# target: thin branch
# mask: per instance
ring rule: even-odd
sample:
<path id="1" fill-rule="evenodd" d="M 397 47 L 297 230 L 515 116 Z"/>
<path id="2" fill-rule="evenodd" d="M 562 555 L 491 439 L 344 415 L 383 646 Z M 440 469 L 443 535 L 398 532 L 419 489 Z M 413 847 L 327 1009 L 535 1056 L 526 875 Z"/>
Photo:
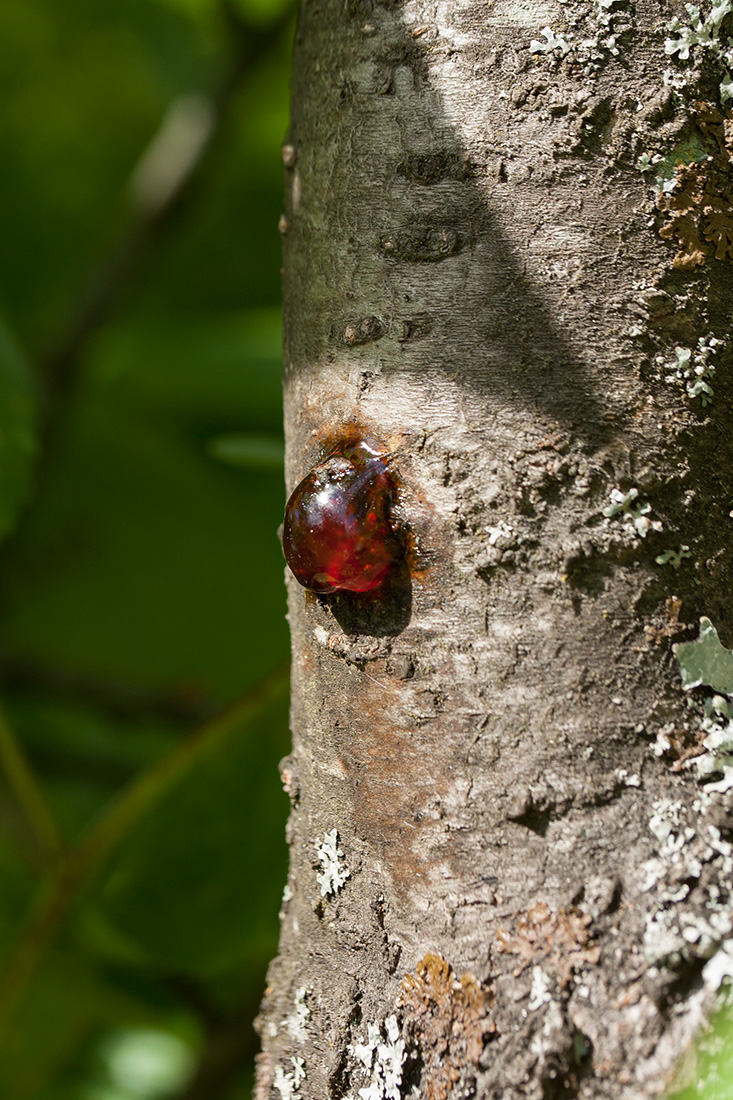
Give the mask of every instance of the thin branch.
<path id="1" fill-rule="evenodd" d="M 2 711 L 0 711 L 0 763 L 13 793 L 19 804 L 29 825 L 35 836 L 47 866 L 52 867 L 58 863 L 62 848 L 61 834 L 53 814 L 14 733 Z"/>
<path id="2" fill-rule="evenodd" d="M 215 709 L 213 703 L 195 691 L 183 688 L 151 689 L 126 681 L 80 671 L 63 666 L 0 652 L 0 690 L 20 693 L 31 692 L 35 698 L 39 696 L 88 706 L 115 719 L 131 720 L 152 718 L 190 726 L 202 724 L 213 716 Z"/>
<path id="3" fill-rule="evenodd" d="M 187 153 L 179 162 L 179 167 L 154 194 L 136 187 L 138 199 L 136 215 L 124 239 L 92 274 L 76 305 L 67 311 L 70 320 L 41 362 L 43 450 L 52 441 L 63 407 L 77 385 L 83 353 L 92 335 L 117 312 L 146 260 L 191 197 L 213 159 L 223 130 L 242 86 L 264 54 L 273 48 L 293 20 L 293 9 L 287 9 L 269 26 L 259 27 L 247 25 L 229 2 L 222 0 L 222 13 L 232 38 L 233 61 L 217 92 L 210 97 L 186 97 L 189 106 L 200 109 L 191 113 Z M 156 146 L 170 137 L 170 115 L 144 153 L 133 176 L 133 185 L 154 155 Z M 208 113 L 208 122 L 202 118 L 201 107 Z"/>
<path id="4" fill-rule="evenodd" d="M 9 1023 L 33 977 L 40 961 L 85 886 L 131 829 L 187 774 L 221 746 L 232 735 L 265 712 L 268 707 L 286 694 L 288 683 L 287 669 L 279 668 L 219 716 L 195 731 L 161 760 L 144 771 L 114 800 L 102 816 L 43 883 L 0 985 L 0 1050 L 7 1040 Z"/>

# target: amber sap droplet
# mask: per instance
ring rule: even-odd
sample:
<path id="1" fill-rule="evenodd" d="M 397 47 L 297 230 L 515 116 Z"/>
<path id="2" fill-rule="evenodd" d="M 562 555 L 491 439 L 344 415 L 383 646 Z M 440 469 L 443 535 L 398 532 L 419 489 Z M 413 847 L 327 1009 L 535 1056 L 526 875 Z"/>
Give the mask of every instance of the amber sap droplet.
<path id="1" fill-rule="evenodd" d="M 376 589 L 403 555 L 402 542 L 391 523 L 392 484 L 386 460 L 364 442 L 348 445 L 341 453 L 332 455 L 312 469 L 294 490 L 286 506 L 283 534 L 283 548 L 288 565 L 301 585 L 322 594 L 344 591 L 363 593 Z"/>

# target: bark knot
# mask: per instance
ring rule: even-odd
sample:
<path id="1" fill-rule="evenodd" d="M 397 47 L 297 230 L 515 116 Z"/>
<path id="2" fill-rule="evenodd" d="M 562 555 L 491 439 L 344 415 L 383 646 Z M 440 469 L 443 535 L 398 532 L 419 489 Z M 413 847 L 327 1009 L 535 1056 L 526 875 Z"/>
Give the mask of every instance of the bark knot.
<path id="1" fill-rule="evenodd" d="M 387 257 L 413 263 L 425 263 L 438 262 L 462 250 L 466 241 L 453 227 L 439 226 L 416 226 L 384 234 L 380 237 L 378 243 L 380 251 Z"/>

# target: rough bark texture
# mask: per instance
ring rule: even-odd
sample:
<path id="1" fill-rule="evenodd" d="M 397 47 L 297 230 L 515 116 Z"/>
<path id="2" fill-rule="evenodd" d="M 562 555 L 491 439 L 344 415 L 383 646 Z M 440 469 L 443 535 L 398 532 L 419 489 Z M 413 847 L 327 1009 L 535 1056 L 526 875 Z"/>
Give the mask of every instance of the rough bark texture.
<path id="1" fill-rule="evenodd" d="M 282 938 L 263 1007 L 257 1097 L 452 1098 L 644 1097 L 659 1094 L 712 1000 L 702 967 L 729 934 L 730 810 L 725 791 L 705 792 L 689 762 L 704 734 L 682 688 L 670 643 L 697 637 L 697 618 L 706 613 L 731 644 L 731 510 L 733 503 L 728 345 L 713 345 L 715 398 L 704 406 L 691 381 L 675 373 L 678 346 L 701 355 L 700 338 L 726 338 L 732 302 L 725 185 L 731 133 L 720 103 L 715 59 L 672 60 L 678 93 L 663 84 L 672 6 L 651 0 L 636 3 L 305 0 L 297 33 L 291 130 L 285 149 L 286 411 L 289 489 L 351 429 L 391 451 L 400 493 L 395 512 L 411 533 L 407 559 L 385 591 L 372 597 L 313 597 L 289 579 L 293 640 L 293 754 L 282 766 L 290 799 L 291 871 L 282 913 Z M 644 153 L 667 158 L 666 191 L 636 167 Z"/>

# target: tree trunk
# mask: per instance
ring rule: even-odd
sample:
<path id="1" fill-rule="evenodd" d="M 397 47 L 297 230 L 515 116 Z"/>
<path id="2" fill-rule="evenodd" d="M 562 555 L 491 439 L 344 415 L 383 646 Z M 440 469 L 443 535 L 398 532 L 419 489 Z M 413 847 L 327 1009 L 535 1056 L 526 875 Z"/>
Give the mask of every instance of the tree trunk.
<path id="1" fill-rule="evenodd" d="M 733 681 L 714 677 L 704 653 L 697 688 L 689 668 L 701 647 L 671 653 L 672 643 L 694 639 L 703 614 L 732 642 L 731 565 L 733 482 L 728 333 L 731 302 L 730 124 L 720 106 L 727 15 L 708 17 L 711 45 L 684 46 L 685 30 L 669 30 L 672 8 L 656 0 L 584 2 L 305 0 L 296 41 L 292 128 L 285 150 L 286 415 L 289 488 L 355 432 L 389 455 L 396 486 L 395 523 L 408 530 L 406 562 L 376 594 L 315 596 L 289 578 L 289 615 L 293 638 L 293 752 L 282 767 L 292 806 L 288 830 L 292 864 L 282 912 L 282 935 L 261 1015 L 257 1097 L 350 1098 L 640 1098 L 659 1094 L 715 998 L 731 933 L 728 771 L 709 731 L 725 733 Z"/>

